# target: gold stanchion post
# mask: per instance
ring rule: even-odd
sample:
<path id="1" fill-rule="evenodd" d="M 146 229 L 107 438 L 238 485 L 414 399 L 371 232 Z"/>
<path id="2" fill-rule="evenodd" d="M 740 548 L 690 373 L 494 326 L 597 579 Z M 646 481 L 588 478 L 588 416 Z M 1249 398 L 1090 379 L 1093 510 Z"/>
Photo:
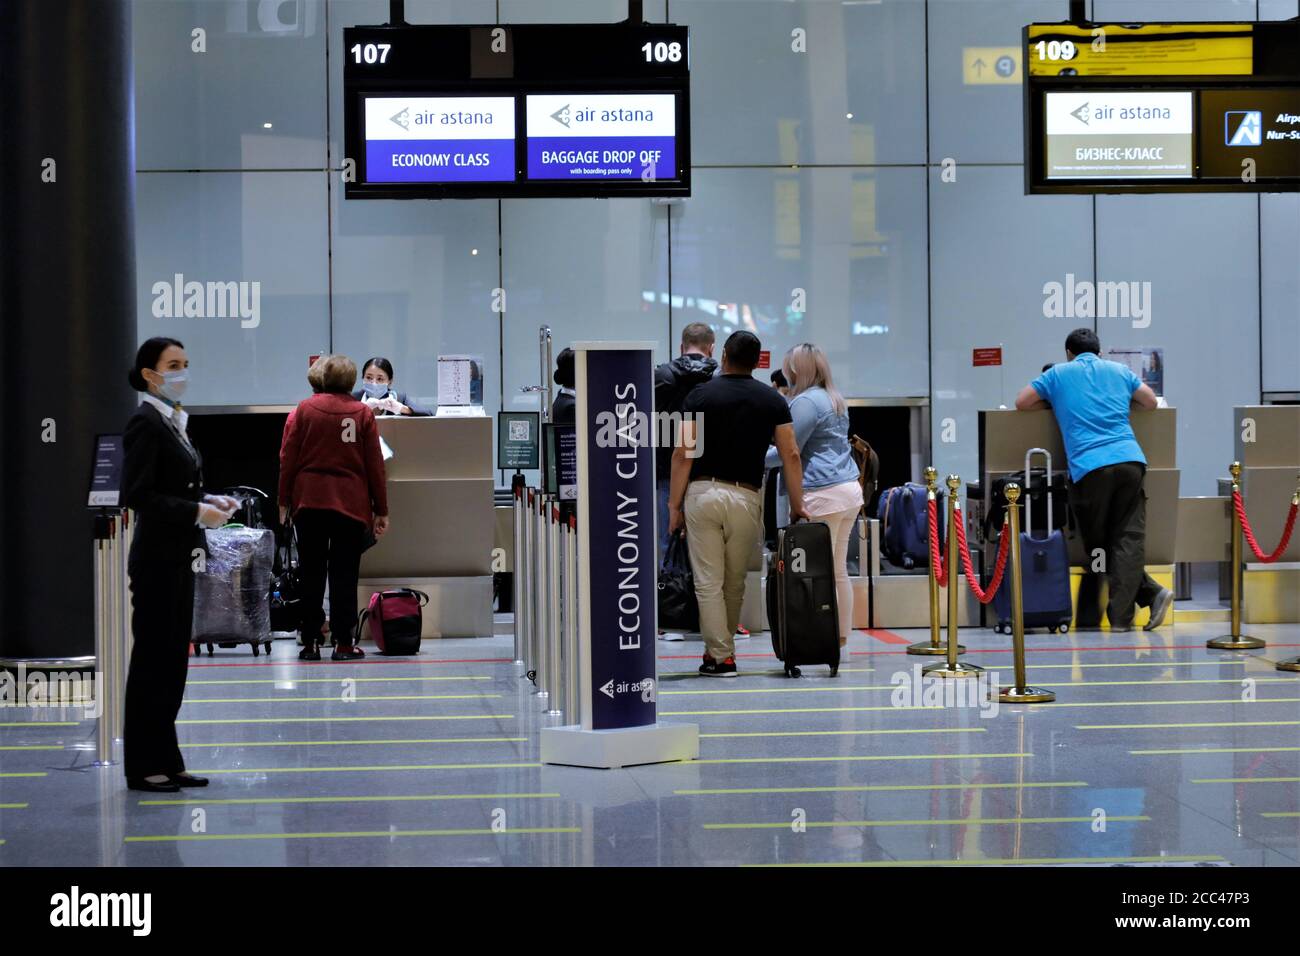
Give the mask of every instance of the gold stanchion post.
<path id="1" fill-rule="evenodd" d="M 1277 670 L 1292 672 L 1300 672 L 1300 657 L 1280 661 L 1275 665 Z M 1298 476 L 1298 484 L 1291 500 L 1292 507 L 1300 506 L 1300 476 Z"/>
<path id="2" fill-rule="evenodd" d="M 1009 525 L 1009 563 L 1011 594 L 1011 607 L 1015 685 L 1001 687 L 998 696 L 1000 703 L 1029 703 L 1052 702 L 1057 698 L 1053 692 L 1027 686 L 1024 638 L 1023 609 L 1023 592 L 1018 501 L 1021 495 L 1019 484 L 1011 483 L 1005 487 Z"/>
<path id="3" fill-rule="evenodd" d="M 937 578 L 937 569 L 931 559 L 928 573 L 930 621 L 930 640 L 911 644 L 907 649 L 907 654 L 937 656 L 946 655 L 947 651 L 940 639 L 940 590 Z M 937 469 L 930 465 L 924 471 L 927 493 L 927 501 L 936 499 L 937 485 Z M 965 653 L 965 647 L 958 645 L 958 654 Z M 928 540 L 929 530 L 927 526 L 927 555 L 929 555 L 929 545 Z"/>
<path id="4" fill-rule="evenodd" d="M 945 481 L 949 490 L 947 506 L 947 525 L 948 611 L 946 660 L 924 667 L 921 674 L 945 678 L 965 678 L 974 677 L 984 669 L 979 666 L 961 662 L 957 659 L 961 648 L 958 642 L 959 593 L 961 568 L 957 529 L 957 497 L 961 482 L 959 476 L 950 474 Z"/>
<path id="5" fill-rule="evenodd" d="M 1230 610 L 1231 634 L 1208 640 L 1206 648 L 1224 650 L 1251 650 L 1266 647 L 1266 641 L 1242 634 L 1242 595 L 1243 579 L 1242 527 L 1234 504 L 1232 508 L 1230 553 L 1231 571 L 1231 603 Z M 1232 490 L 1234 498 L 1240 492 L 1240 477 L 1242 469 L 1240 462 L 1234 461 L 1230 467 L 1232 478 Z"/>

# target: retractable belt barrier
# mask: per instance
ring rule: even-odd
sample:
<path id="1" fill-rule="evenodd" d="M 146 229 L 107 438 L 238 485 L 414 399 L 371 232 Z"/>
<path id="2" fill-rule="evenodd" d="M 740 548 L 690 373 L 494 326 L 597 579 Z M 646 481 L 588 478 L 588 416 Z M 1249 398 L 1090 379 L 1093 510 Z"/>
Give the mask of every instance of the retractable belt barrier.
<path id="1" fill-rule="evenodd" d="M 1244 565 L 1243 540 L 1249 545 L 1256 560 L 1264 564 L 1276 563 L 1287 549 L 1294 530 L 1300 503 L 1300 475 L 1296 491 L 1292 496 L 1285 526 L 1279 544 L 1272 552 L 1265 553 L 1259 545 L 1246 513 L 1240 485 L 1242 464 L 1234 460 L 1229 467 L 1232 477 L 1232 516 L 1230 550 L 1231 579 L 1230 634 L 1207 641 L 1207 648 L 1222 650 L 1251 650 L 1265 648 L 1266 641 L 1242 633 L 1242 609 Z M 1278 670 L 1300 672 L 1300 657 L 1279 662 L 1275 665 Z"/>
<path id="2" fill-rule="evenodd" d="M 543 703 L 543 711 L 550 717 L 568 717 L 570 722 L 578 721 L 577 605 L 577 518 L 563 510 L 557 497 L 517 483 L 514 488 L 515 596 L 515 663 L 521 667 L 521 674 L 534 684 L 533 696 Z"/>

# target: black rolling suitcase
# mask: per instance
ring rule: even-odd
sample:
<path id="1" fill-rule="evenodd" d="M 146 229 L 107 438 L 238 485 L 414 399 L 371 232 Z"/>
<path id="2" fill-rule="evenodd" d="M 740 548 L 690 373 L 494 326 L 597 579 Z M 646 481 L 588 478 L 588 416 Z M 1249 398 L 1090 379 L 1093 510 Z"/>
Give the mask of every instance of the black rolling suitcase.
<path id="1" fill-rule="evenodd" d="M 832 676 L 837 676 L 840 657 L 833 551 L 829 528 L 821 522 L 801 522 L 778 530 L 777 550 L 769 556 L 766 602 L 774 653 L 784 664 L 786 676 L 800 677 L 799 664 L 829 664 Z"/>
<path id="2" fill-rule="evenodd" d="M 1068 545 L 1063 530 L 1053 529 L 1043 538 L 1035 538 L 1030 530 L 1021 531 L 1020 540 L 1023 592 L 1023 615 L 1025 628 L 1047 627 L 1052 633 L 1067 633 L 1072 619 L 1072 607 Z M 1010 576 L 1003 580 L 993 602 L 998 619 L 994 629 L 999 633 L 1011 632 Z M 1033 454 L 1040 453 L 1046 458 L 1046 476 L 1047 528 L 1053 528 L 1053 507 L 1051 455 L 1045 449 L 1034 448 L 1025 453 L 1026 485 L 1030 479 L 1030 461 Z M 1031 497 L 1024 497 L 1024 527 L 1031 530 Z"/>

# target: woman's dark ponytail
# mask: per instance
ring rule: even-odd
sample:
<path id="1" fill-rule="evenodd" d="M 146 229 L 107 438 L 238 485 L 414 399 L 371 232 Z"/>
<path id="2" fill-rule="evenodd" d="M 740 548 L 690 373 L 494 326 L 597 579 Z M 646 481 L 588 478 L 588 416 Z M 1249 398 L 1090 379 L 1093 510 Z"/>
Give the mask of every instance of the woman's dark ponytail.
<path id="1" fill-rule="evenodd" d="M 173 338 L 160 336 L 148 339 L 139 347 L 134 364 L 128 372 L 128 382 L 134 390 L 141 392 L 148 391 L 148 384 L 141 373 L 144 368 L 155 369 L 163 351 L 172 346 L 184 348 L 183 343 Z"/>

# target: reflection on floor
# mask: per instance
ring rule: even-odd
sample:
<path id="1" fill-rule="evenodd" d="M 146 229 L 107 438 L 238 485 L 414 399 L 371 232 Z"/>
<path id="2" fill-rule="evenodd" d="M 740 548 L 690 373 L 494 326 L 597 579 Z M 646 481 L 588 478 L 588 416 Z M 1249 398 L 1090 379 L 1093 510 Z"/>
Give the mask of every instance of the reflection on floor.
<path id="1" fill-rule="evenodd" d="M 764 634 L 739 643 L 740 680 L 710 681 L 694 677 L 700 643 L 660 643 L 660 717 L 701 726 L 701 760 L 609 772 L 539 765 L 538 731 L 552 720 L 512 663 L 510 637 L 431 642 L 420 658 L 301 664 L 291 643 L 277 643 L 271 661 L 234 649 L 194 661 L 179 730 L 190 769 L 213 779 L 211 788 L 160 799 L 124 790 L 120 768 L 94 769 L 94 724 L 72 709 L 0 709 L 0 865 L 609 865 L 1117 863 L 1300 865 L 1300 675 L 1276 671 L 1271 662 L 1300 653 L 1300 626 L 1255 626 L 1270 647 L 1251 653 L 1208 651 L 1203 642 L 1224 628 L 1212 623 L 1125 634 L 1029 635 L 1029 681 L 1057 692 L 1055 704 L 991 707 L 974 696 L 944 703 L 906 683 L 923 659 L 902 653 L 919 632 L 856 633 L 838 679 L 812 666 L 798 682 L 783 678 Z M 963 632 L 969 660 L 1012 681 L 1008 638 L 975 630 Z"/>

